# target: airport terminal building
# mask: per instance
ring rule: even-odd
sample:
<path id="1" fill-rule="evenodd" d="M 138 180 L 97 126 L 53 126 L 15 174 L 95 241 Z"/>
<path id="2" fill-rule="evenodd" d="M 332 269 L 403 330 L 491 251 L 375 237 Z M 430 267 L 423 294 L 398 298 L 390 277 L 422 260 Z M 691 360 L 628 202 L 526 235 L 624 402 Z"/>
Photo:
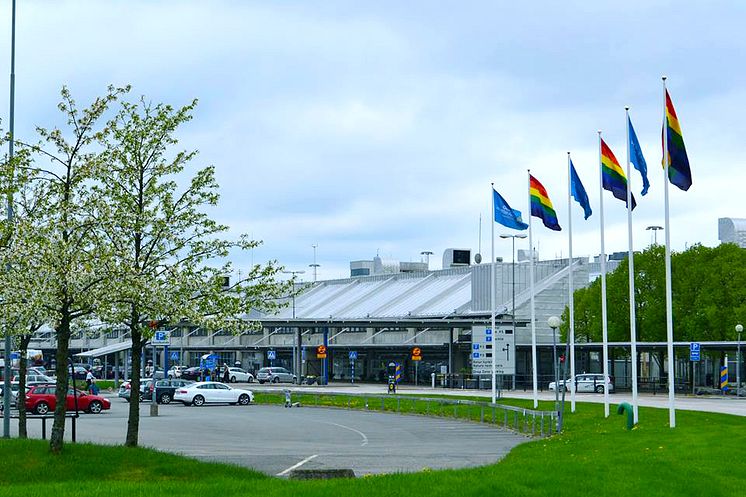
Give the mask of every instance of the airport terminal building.
<path id="1" fill-rule="evenodd" d="M 352 261 L 350 278 L 299 284 L 298 293 L 278 314 L 246 316 L 261 322 L 261 330 L 248 330 L 236 335 L 218 331 L 214 333 L 189 325 L 171 328 L 169 348 L 155 348 L 156 364 L 163 364 L 163 354 L 167 353 L 170 364 L 197 365 L 202 354 L 215 353 L 227 364 L 239 363 L 251 372 L 265 366 L 283 366 L 291 370 L 297 369 L 296 346 L 299 335 L 301 343 L 301 376 L 322 376 L 325 362 L 316 357 L 316 348 L 323 343 L 327 346 L 326 368 L 329 381 L 383 381 L 387 363 L 401 363 L 403 382 L 431 383 L 431 373 L 436 373 L 439 381 L 472 382 L 489 381 L 489 377 L 477 378 L 471 375 L 472 326 L 489 326 L 491 315 L 491 273 L 494 268 L 496 283 L 496 327 L 515 329 L 515 377 L 505 378 L 506 386 L 527 387 L 531 383 L 530 264 L 524 252 L 516 263 L 473 264 L 470 250 L 449 249 L 444 256 L 444 269 L 429 271 L 426 263 L 401 263 L 375 258 L 371 261 Z M 534 262 L 536 330 L 540 383 L 549 382 L 552 376 L 553 334 L 547 323 L 548 316 L 561 315 L 568 302 L 568 259 Z M 85 352 L 86 361 L 98 356 L 109 364 L 125 364 L 129 338 L 127 331 L 114 329 L 75 334 L 70 346 L 74 353 Z M 600 263 L 577 257 L 572 263 L 575 289 L 587 286 L 600 272 Z M 578 354 L 578 371 L 600 370 L 598 351 L 589 350 Z M 56 345 L 53 332 L 37 333 L 30 346 L 51 353 Z M 422 361 L 411 361 L 411 351 L 420 348 Z M 608 262 L 609 272 L 619 262 Z M 153 357 L 149 347 L 146 356 Z"/>

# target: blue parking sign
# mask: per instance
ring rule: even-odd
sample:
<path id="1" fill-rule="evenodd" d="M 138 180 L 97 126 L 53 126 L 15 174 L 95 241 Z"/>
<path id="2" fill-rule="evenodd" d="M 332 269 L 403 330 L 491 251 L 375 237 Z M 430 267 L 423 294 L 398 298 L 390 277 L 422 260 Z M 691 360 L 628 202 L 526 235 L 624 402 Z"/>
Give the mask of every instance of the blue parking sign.
<path id="1" fill-rule="evenodd" d="M 699 361 L 700 359 L 700 343 L 695 342 L 691 342 L 693 343 L 690 343 L 690 361 Z"/>

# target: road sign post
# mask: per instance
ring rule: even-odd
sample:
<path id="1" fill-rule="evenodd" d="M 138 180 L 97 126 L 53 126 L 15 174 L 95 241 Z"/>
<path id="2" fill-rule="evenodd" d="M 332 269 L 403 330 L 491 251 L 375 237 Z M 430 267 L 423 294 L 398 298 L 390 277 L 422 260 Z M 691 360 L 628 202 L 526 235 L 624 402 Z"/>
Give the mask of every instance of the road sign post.
<path id="1" fill-rule="evenodd" d="M 413 347 L 411 354 L 411 359 L 415 365 L 415 385 L 418 386 L 418 367 L 419 363 L 422 359 L 422 351 L 420 347 Z"/>
<path id="2" fill-rule="evenodd" d="M 351 383 L 355 384 L 354 383 L 355 369 L 355 362 L 357 359 L 357 355 L 358 357 L 357 351 L 350 351 L 349 354 L 349 358 L 351 366 Z"/>
<path id="3" fill-rule="evenodd" d="M 690 361 L 700 361 L 701 354 L 700 356 L 701 349 L 700 344 L 700 343 L 695 342 L 691 342 L 693 343 L 690 343 Z"/>

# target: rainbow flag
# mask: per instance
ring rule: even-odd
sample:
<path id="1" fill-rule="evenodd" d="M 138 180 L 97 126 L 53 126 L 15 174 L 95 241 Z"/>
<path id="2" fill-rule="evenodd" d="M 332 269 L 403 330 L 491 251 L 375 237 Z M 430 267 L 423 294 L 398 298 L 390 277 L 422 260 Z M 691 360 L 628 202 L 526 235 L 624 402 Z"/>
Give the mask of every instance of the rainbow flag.
<path id="1" fill-rule="evenodd" d="M 601 140 L 601 161 L 602 183 L 603 188 L 612 192 L 614 197 L 627 203 L 627 179 L 625 174 L 618 161 L 611 150 L 602 138 Z M 635 197 L 631 195 L 632 209 L 636 207 Z"/>
<path id="2" fill-rule="evenodd" d="M 668 171 L 669 181 L 684 191 L 688 190 L 692 183 L 690 167 L 679 122 L 669 94 L 666 88 L 665 93 L 666 102 L 664 131 L 667 142 L 668 158 Z"/>
<path id="3" fill-rule="evenodd" d="M 557 231 L 562 230 L 557 219 L 556 213 L 545 189 L 539 181 L 530 174 L 530 205 L 531 215 L 542 219 L 544 225 L 548 228 Z"/>

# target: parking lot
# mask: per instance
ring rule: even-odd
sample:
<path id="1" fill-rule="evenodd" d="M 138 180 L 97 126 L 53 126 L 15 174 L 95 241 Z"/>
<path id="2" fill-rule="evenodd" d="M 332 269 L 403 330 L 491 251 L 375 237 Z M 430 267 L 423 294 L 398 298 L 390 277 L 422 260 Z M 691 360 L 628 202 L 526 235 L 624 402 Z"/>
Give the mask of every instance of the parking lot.
<path id="1" fill-rule="evenodd" d="M 141 404 L 140 445 L 206 460 L 232 463 L 256 469 L 271 475 L 285 476 L 294 467 L 306 469 L 351 468 L 358 475 L 374 473 L 409 472 L 424 469 L 457 468 L 489 464 L 497 461 L 516 445 L 527 440 L 524 436 L 490 426 L 461 421 L 384 413 L 308 407 L 285 408 L 274 405 L 184 407 L 179 403 L 159 406 L 159 417 L 150 417 L 150 402 Z M 109 444 L 122 444 L 125 436 L 129 403 L 111 395 L 112 410 L 97 415 L 85 414 L 78 421 L 78 440 Z M 41 437 L 40 421 L 28 421 L 30 436 Z M 255 388 L 255 394 L 260 397 L 263 388 Z M 13 428 L 15 432 L 17 425 L 14 419 Z"/>

